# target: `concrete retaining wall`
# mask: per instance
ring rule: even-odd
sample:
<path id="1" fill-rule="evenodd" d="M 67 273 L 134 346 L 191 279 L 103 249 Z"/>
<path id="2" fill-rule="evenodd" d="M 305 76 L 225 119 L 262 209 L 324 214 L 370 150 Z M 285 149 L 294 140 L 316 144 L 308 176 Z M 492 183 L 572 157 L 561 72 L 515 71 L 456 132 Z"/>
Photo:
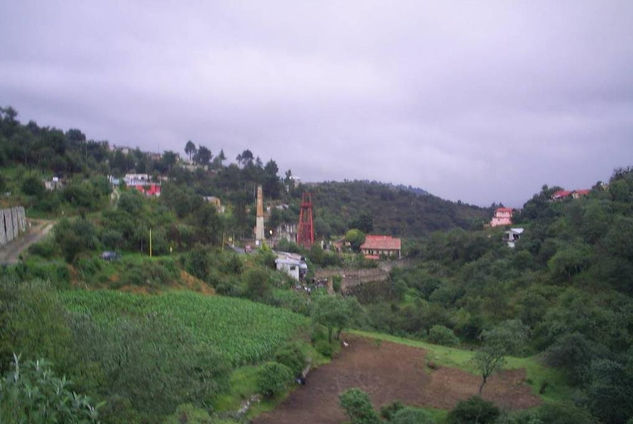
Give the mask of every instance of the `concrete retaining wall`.
<path id="1" fill-rule="evenodd" d="M 15 239 L 22 233 L 26 232 L 27 226 L 24 207 L 19 207 L 9 208 L 0 210 L 0 246 L 3 246 Z"/>

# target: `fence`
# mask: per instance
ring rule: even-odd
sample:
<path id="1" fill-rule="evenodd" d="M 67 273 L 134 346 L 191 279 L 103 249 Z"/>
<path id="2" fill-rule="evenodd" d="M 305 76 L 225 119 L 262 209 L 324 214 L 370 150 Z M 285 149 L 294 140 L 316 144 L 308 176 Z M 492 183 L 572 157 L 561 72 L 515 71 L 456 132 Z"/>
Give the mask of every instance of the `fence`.
<path id="1" fill-rule="evenodd" d="M 0 246 L 4 246 L 26 231 L 27 226 L 24 208 L 20 206 L 18 207 L 0 209 Z"/>

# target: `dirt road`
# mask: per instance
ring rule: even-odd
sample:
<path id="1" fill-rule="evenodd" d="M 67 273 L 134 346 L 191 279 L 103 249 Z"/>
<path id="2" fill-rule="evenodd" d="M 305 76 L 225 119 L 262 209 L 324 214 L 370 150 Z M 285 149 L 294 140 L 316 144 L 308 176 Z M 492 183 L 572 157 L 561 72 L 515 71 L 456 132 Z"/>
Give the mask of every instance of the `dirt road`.
<path id="1" fill-rule="evenodd" d="M 7 264 L 14 264 L 18 262 L 20 253 L 36 242 L 40 240 L 50 232 L 56 221 L 48 220 L 28 220 L 27 224 L 29 227 L 26 233 L 9 243 L 0 249 L 0 265 Z"/>

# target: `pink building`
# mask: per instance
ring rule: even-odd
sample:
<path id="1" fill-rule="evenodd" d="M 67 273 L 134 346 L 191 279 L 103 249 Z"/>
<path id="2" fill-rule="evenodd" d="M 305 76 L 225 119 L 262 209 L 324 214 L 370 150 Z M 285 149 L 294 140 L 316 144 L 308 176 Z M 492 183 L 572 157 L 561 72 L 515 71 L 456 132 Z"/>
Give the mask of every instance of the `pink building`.
<path id="1" fill-rule="evenodd" d="M 491 220 L 490 225 L 492 227 L 499 226 L 512 225 L 512 220 L 513 208 L 496 208 L 495 214 Z"/>

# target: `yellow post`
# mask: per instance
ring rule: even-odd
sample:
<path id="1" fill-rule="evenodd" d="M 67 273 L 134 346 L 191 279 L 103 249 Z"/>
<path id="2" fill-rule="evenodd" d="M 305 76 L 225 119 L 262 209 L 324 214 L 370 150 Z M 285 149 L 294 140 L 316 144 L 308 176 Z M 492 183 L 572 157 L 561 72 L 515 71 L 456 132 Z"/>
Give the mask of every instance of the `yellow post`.
<path id="1" fill-rule="evenodd" d="M 150 227 L 149 232 L 149 256 L 152 257 L 152 232 Z"/>

